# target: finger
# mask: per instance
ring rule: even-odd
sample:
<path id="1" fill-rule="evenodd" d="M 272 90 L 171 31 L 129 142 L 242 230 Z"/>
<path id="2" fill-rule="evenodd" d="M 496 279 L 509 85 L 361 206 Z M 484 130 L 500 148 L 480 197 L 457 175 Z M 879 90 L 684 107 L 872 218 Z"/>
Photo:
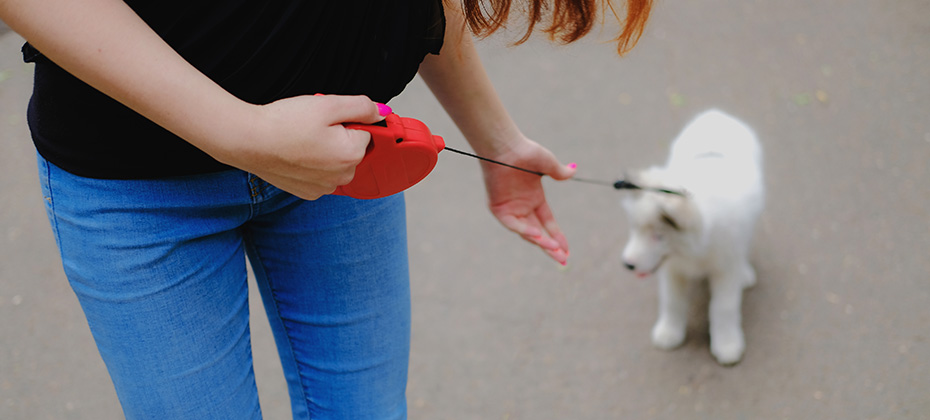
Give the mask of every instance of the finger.
<path id="1" fill-rule="evenodd" d="M 523 239 L 539 247 L 557 262 L 563 265 L 567 264 L 568 253 L 567 246 L 563 247 L 562 243 L 552 238 L 544 236 L 542 230 L 538 227 L 539 223 L 535 220 L 535 226 L 528 221 L 513 215 L 502 215 L 497 217 L 503 225 L 510 230 L 521 235 Z"/>
<path id="2" fill-rule="evenodd" d="M 557 242 L 559 246 L 559 248 L 567 252 L 569 249 L 567 240 L 555 219 L 550 207 L 549 207 L 547 203 L 544 203 L 538 207 L 536 211 L 536 215 L 545 230 L 553 240 Z"/>
<path id="3" fill-rule="evenodd" d="M 391 113 L 391 109 L 387 105 L 375 103 L 365 96 L 351 96 L 327 95 L 328 116 L 332 125 L 343 123 L 353 123 L 372 124 L 382 120 Z"/>
<path id="4" fill-rule="evenodd" d="M 542 166 L 539 170 L 555 180 L 565 180 L 570 178 L 575 175 L 577 165 L 573 163 L 566 165 L 561 164 L 551 151 L 544 149 L 544 157 Z"/>
<path id="5" fill-rule="evenodd" d="M 513 232 L 527 238 L 542 237 L 543 231 L 539 228 L 531 225 L 521 218 L 512 214 L 495 214 L 502 225 Z"/>
<path id="6" fill-rule="evenodd" d="M 364 156 L 368 146 L 372 140 L 371 135 L 368 131 L 362 130 L 346 129 L 347 135 L 351 145 L 360 145 L 359 154 L 356 159 L 360 162 Z"/>
<path id="7" fill-rule="evenodd" d="M 546 231 L 537 216 L 533 215 L 530 217 L 523 217 L 509 213 L 496 212 L 491 210 L 503 226 L 522 237 L 526 240 L 545 249 L 558 249 L 562 247 L 562 243 L 546 235 Z"/>
<path id="8" fill-rule="evenodd" d="M 546 236 L 538 235 L 540 236 L 523 236 L 524 239 L 541 248 L 545 251 L 552 251 L 561 250 L 562 248 L 560 243 L 554 239 Z"/>
<path id="9" fill-rule="evenodd" d="M 554 260 L 560 264 L 564 266 L 568 264 L 569 253 L 566 251 L 560 249 L 558 250 L 546 250 L 547 255 Z"/>
<path id="10" fill-rule="evenodd" d="M 548 237 L 538 220 L 532 220 L 508 214 L 498 216 L 499 221 L 508 229 L 515 233 L 519 234 L 524 239 L 544 249 L 556 249 L 560 248 L 560 244 L 552 238 Z"/>

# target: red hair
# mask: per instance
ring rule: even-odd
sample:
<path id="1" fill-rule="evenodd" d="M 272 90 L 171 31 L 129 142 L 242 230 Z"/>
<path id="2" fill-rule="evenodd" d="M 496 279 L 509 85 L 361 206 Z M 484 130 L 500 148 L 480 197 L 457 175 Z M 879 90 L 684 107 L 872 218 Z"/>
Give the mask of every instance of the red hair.
<path id="1" fill-rule="evenodd" d="M 616 40 L 618 44 L 618 54 L 622 55 L 630 51 L 640 38 L 642 34 L 651 9 L 652 0 L 625 0 L 626 18 L 622 20 L 610 0 L 525 0 L 528 27 L 522 38 L 516 44 L 524 43 L 530 36 L 538 23 L 548 19 L 548 26 L 543 30 L 551 40 L 568 43 L 578 40 L 591 30 L 600 13 L 608 10 L 624 25 Z M 513 0 L 461 0 L 466 20 L 471 31 L 478 36 L 487 36 L 506 25 Z"/>

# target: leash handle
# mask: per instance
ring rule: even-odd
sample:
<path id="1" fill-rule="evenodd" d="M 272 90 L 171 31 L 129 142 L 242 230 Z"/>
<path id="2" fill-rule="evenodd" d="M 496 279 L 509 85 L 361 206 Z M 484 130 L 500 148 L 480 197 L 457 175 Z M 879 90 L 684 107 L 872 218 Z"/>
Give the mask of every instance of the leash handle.
<path id="1" fill-rule="evenodd" d="M 366 131 L 372 136 L 364 157 L 356 169 L 355 176 L 349 184 L 338 187 L 333 194 L 347 196 L 360 199 L 374 199 L 388 196 L 404 191 L 424 179 L 434 168 L 438 159 L 438 153 L 444 149 L 445 145 L 443 138 L 432 134 L 425 124 L 416 119 L 401 117 L 392 113 L 379 123 L 371 124 L 345 124 L 345 128 Z"/>

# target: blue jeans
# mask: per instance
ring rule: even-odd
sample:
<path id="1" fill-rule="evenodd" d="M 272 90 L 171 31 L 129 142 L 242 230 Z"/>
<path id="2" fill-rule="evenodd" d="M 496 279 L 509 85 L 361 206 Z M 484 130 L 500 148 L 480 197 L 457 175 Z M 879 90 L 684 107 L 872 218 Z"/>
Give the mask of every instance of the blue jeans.
<path id="1" fill-rule="evenodd" d="M 239 171 L 156 180 L 100 180 L 74 176 L 39 157 L 39 170 L 46 206 L 67 277 L 78 298 L 128 419 L 260 419 L 261 415 L 253 371 L 250 341 L 246 255 L 252 266 L 277 345 L 289 389 L 294 419 L 401 419 L 406 417 L 405 393 L 410 339 L 410 300 L 403 195 L 372 201 L 329 195 L 315 201 L 303 201 L 247 173 Z"/>

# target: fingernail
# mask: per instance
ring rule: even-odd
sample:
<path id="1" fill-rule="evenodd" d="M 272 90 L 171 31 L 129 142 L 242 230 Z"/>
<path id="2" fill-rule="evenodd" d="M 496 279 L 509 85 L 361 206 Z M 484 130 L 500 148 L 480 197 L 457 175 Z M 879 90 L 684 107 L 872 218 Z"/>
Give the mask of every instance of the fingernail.
<path id="1" fill-rule="evenodd" d="M 393 112 L 391 107 L 387 105 L 380 103 L 377 104 L 377 105 L 380 117 L 381 116 L 385 116 L 389 115 Z"/>
<path id="2" fill-rule="evenodd" d="M 577 165 L 577 164 L 573 162 L 574 163 L 570 163 L 566 166 L 570 169 L 576 169 Z"/>

